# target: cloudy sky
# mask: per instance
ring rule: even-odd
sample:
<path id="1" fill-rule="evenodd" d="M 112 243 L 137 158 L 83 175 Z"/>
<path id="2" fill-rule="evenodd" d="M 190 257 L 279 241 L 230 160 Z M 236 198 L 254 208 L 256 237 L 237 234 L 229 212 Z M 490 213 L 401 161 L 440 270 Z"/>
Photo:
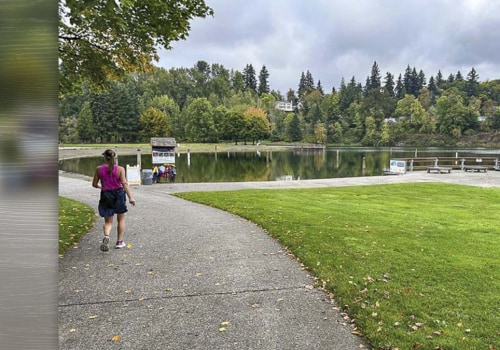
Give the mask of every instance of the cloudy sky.
<path id="1" fill-rule="evenodd" d="M 168 51 L 161 50 L 158 65 L 166 68 L 193 67 L 198 60 L 221 64 L 226 68 L 242 71 L 247 64 L 252 64 L 258 75 L 263 65 L 268 69 L 270 88 L 285 94 L 290 88 L 296 91 L 302 72 L 310 71 L 316 84 L 320 80 L 325 92 L 330 92 L 333 86 L 338 89 L 342 76 L 347 82 L 353 77 L 364 85 L 374 61 L 378 64 L 383 78 L 388 71 L 397 77 L 404 72 L 408 65 L 424 72 L 428 80 L 440 70 L 445 78 L 460 71 L 465 78 L 474 66 L 480 81 L 500 79 L 500 0 L 252 0 L 205 0 L 215 11 L 214 17 L 193 20 L 188 40 L 173 43 L 173 49 Z"/>

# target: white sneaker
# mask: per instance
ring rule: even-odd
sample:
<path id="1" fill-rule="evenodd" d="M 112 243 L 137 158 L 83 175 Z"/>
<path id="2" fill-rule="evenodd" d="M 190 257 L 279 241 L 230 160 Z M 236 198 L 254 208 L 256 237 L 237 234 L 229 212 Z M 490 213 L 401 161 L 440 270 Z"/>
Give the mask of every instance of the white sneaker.
<path id="1" fill-rule="evenodd" d="M 103 240 L 102 241 L 102 245 L 101 243 L 100 250 L 104 252 L 110 251 L 109 250 L 109 236 L 104 236 Z"/>
<path id="2" fill-rule="evenodd" d="M 118 249 L 126 247 L 126 245 L 124 241 L 117 241 L 116 246 L 115 244 L 115 249 Z"/>

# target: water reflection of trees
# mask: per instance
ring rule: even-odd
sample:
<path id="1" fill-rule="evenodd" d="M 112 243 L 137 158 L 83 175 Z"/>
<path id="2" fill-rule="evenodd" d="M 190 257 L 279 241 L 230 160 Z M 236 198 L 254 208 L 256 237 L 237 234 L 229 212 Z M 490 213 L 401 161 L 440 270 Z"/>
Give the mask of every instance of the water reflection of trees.
<path id="1" fill-rule="evenodd" d="M 211 153 L 191 153 L 189 164 L 187 154 L 176 154 L 177 182 L 231 182 L 254 181 L 272 181 L 287 177 L 293 179 L 310 179 L 333 178 L 382 175 L 385 168 L 389 167 L 390 159 L 413 157 L 415 151 L 393 153 L 389 150 L 364 149 L 366 150 L 303 150 L 297 151 L 253 152 Z M 96 166 L 102 163 L 102 157 L 98 156 L 60 161 L 60 169 L 67 171 L 93 176 Z M 449 157 L 454 156 L 456 152 L 434 150 L 429 154 L 419 151 L 424 157 L 431 156 Z M 137 164 L 137 155 L 129 156 L 119 156 L 119 164 L 123 166 Z M 141 162 L 143 170 L 151 167 L 151 154 L 142 154 Z M 363 156 L 365 160 L 365 170 L 363 173 Z M 463 152 L 462 157 L 468 154 Z"/>

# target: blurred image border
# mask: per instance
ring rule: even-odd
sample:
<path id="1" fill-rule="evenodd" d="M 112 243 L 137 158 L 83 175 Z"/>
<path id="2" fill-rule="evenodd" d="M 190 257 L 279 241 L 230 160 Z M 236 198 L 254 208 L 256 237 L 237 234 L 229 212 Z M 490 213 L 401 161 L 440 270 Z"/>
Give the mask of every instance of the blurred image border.
<path id="1" fill-rule="evenodd" d="M 57 44 L 58 2 L 54 0 L 1 0 L 0 5 L 0 100 L 0 281 L 0 345 L 6 349 L 58 349 L 58 170 L 58 48 Z"/>

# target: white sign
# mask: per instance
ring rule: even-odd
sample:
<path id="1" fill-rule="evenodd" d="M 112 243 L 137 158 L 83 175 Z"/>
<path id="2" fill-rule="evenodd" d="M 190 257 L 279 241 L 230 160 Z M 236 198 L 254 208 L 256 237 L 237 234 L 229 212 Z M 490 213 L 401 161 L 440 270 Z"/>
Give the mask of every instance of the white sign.
<path id="1" fill-rule="evenodd" d="M 157 150 L 153 150 L 152 153 L 152 164 L 166 164 L 164 163 L 171 164 L 175 164 L 175 151 L 173 150 L 169 151 Z"/>
<path id="2" fill-rule="evenodd" d="M 126 170 L 126 175 L 127 181 L 129 185 L 139 185 L 141 184 L 140 171 L 140 167 L 138 166 L 129 166 L 127 163 Z"/>
<path id="3" fill-rule="evenodd" d="M 400 160 L 390 160 L 390 172 L 392 173 L 396 173 L 405 174 L 406 172 L 406 161 Z"/>

